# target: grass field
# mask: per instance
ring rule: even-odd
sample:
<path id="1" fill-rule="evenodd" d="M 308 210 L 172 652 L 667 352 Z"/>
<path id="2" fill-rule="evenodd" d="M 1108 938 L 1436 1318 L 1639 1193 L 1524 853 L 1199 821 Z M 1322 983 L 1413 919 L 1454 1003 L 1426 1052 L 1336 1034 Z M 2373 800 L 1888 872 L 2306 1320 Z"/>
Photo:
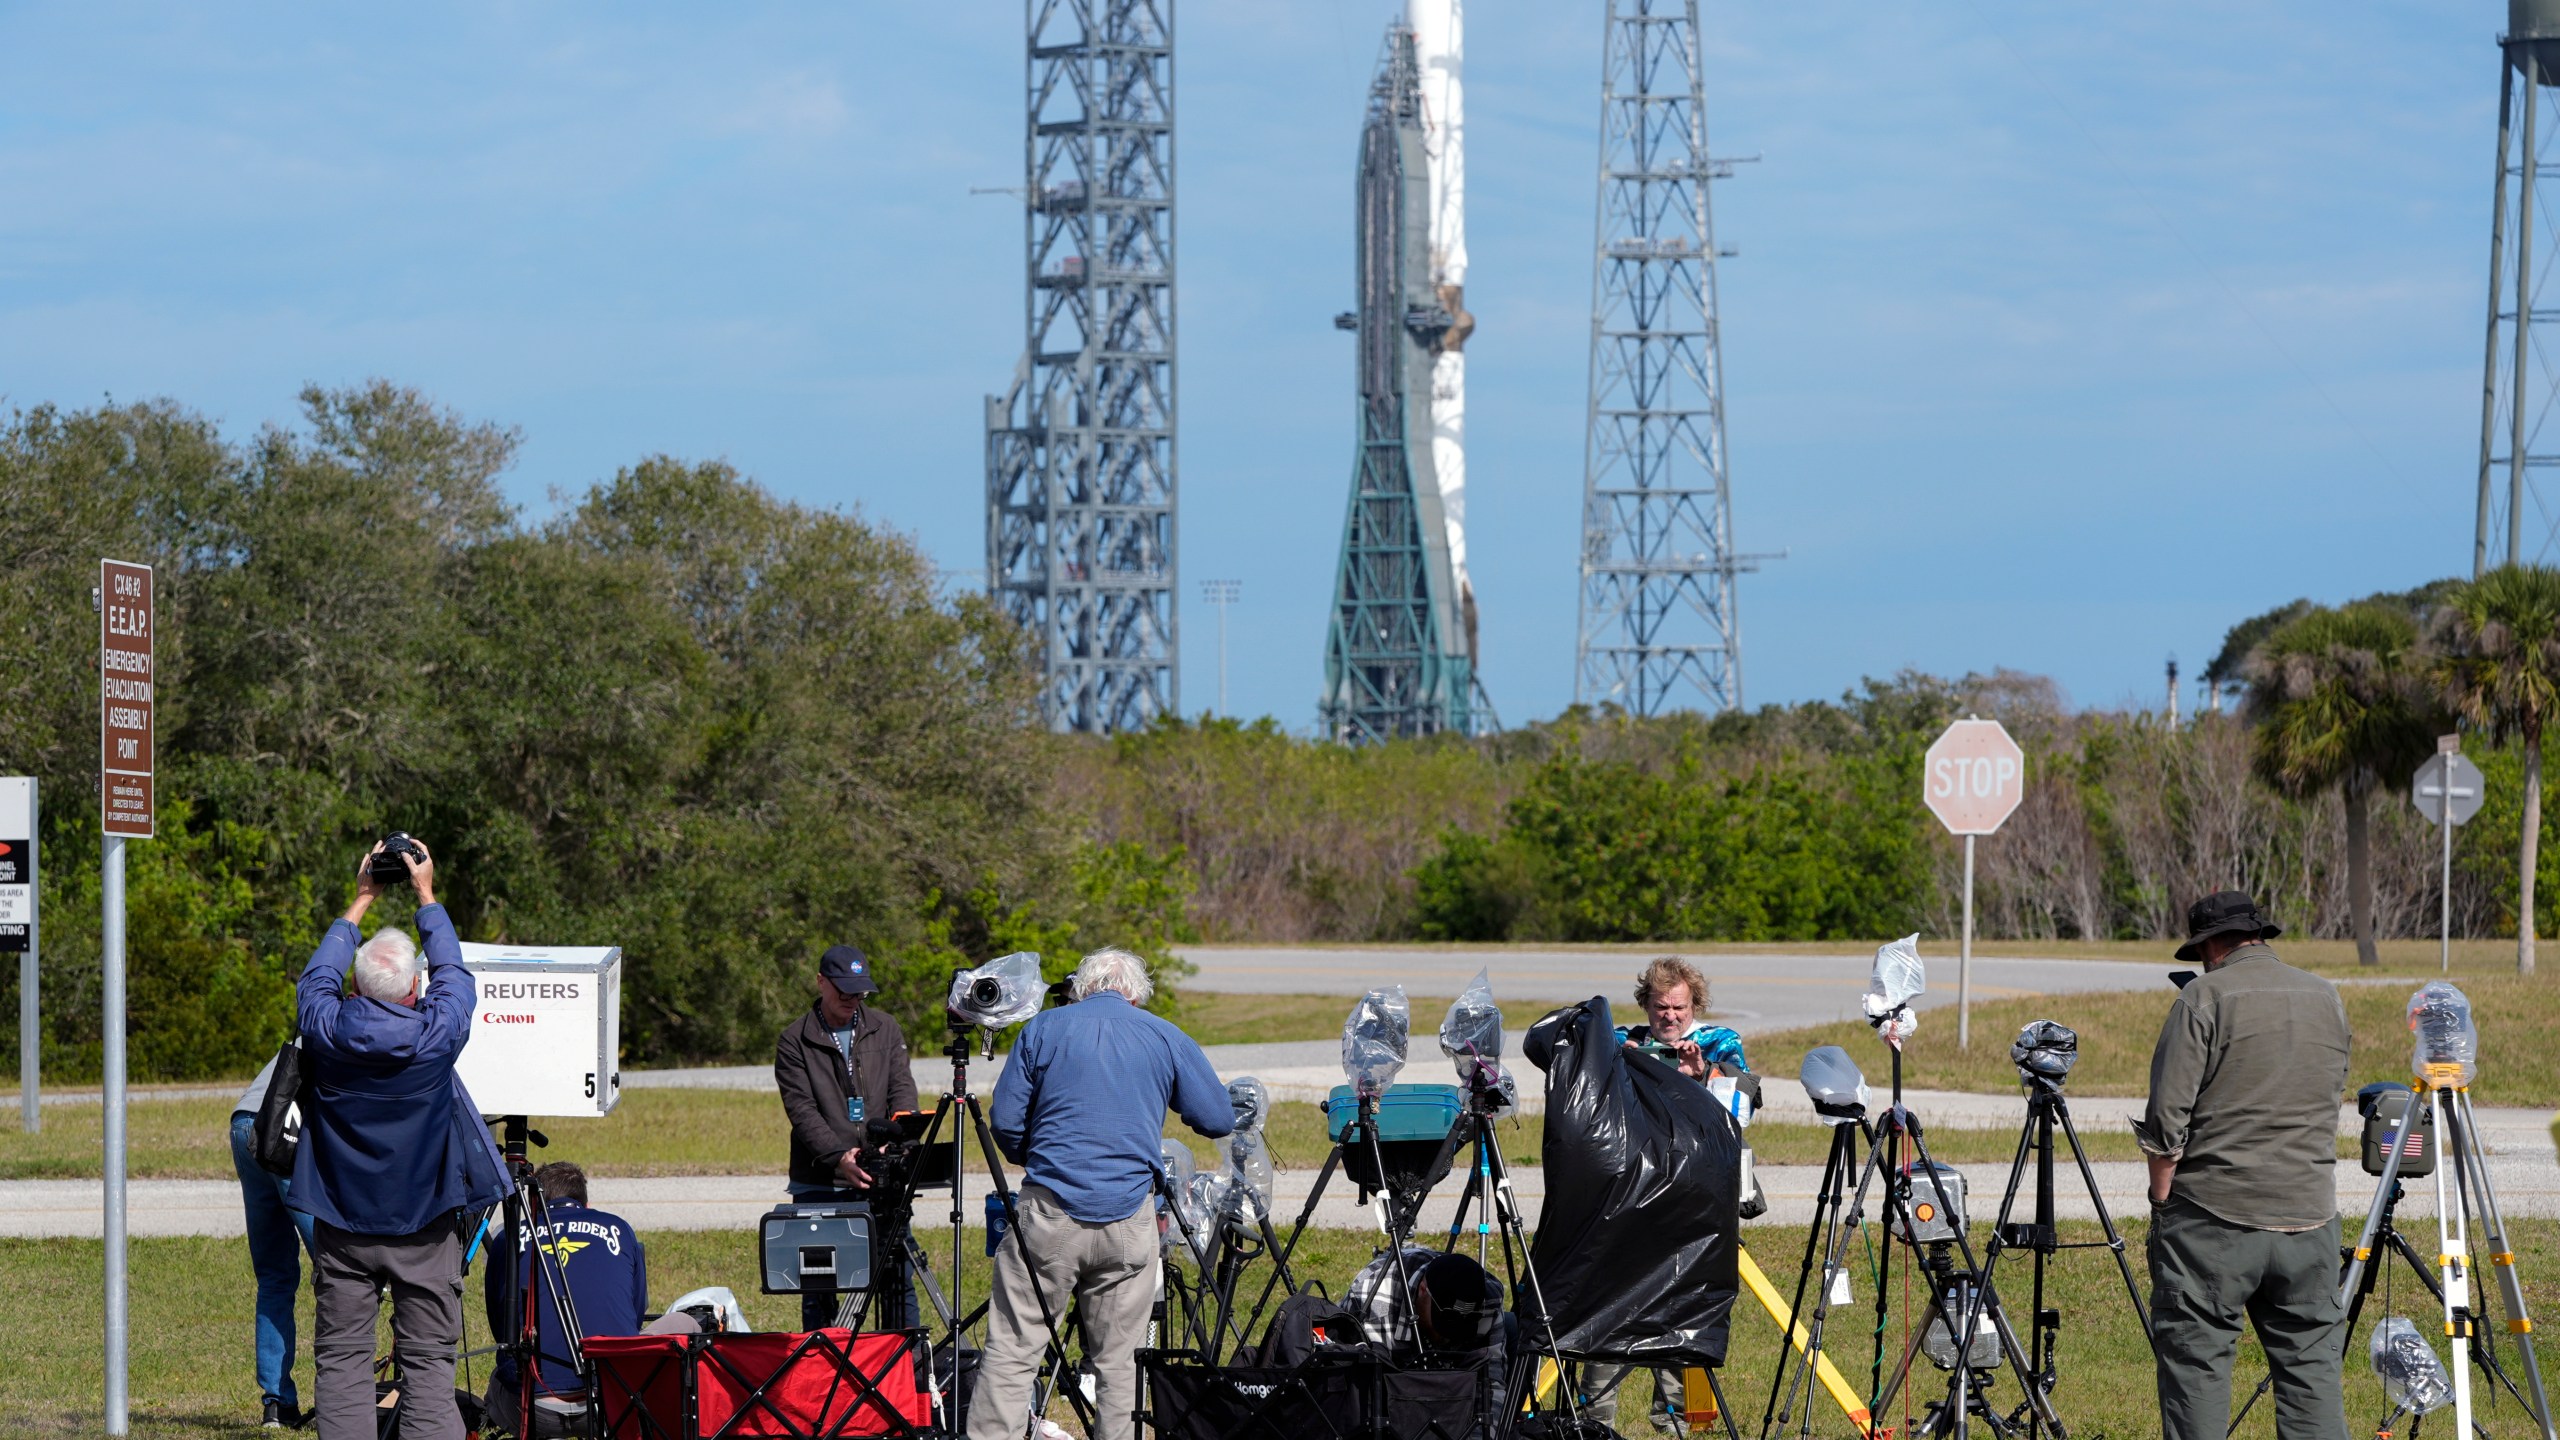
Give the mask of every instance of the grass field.
<path id="1" fill-rule="evenodd" d="M 781 1173 L 787 1144 L 779 1105 L 770 1093 L 715 1090 L 640 1090 L 628 1092 L 613 1114 L 603 1119 L 543 1122 L 553 1145 L 539 1156 L 575 1160 L 593 1176 L 616 1177 Z M 234 1175 L 228 1144 L 229 1101 L 177 1100 L 131 1105 L 129 1174 L 140 1179 L 222 1179 Z M 101 1110 L 93 1105 L 49 1108 L 44 1131 L 34 1136 L 0 1128 L 0 1179 L 78 1179 L 100 1175 Z M 1321 1164 L 1330 1146 L 1318 1105 L 1283 1101 L 1273 1106 L 1264 1131 L 1277 1167 L 1312 1169 Z M 1828 1151 L 1829 1131 L 1816 1125 L 1765 1122 L 1750 1131 L 1756 1154 L 1764 1164 L 1821 1164 Z M 1931 1132 L 1932 1152 L 1951 1163 L 1999 1163 L 2011 1158 L 2016 1132 L 1945 1129 Z M 1538 1165 L 1544 1130 L 1539 1116 L 1520 1116 L 1497 1127 L 1505 1159 L 1515 1165 Z M 2129 1135 L 2093 1129 L 2082 1136 L 2092 1160 L 2131 1160 L 2139 1157 Z M 1215 1144 L 1168 1119 L 1166 1134 L 1187 1141 L 1198 1161 L 1211 1163 Z"/>
<path id="2" fill-rule="evenodd" d="M 241 1439 L 257 1434 L 250 1361 L 251 1277 L 237 1241 L 143 1240 L 133 1243 L 132 1405 L 135 1435 L 171 1440 Z M 0 1287 L 26 1315 L 9 1347 L 12 1364 L 0 1367 L 0 1433 L 48 1437 L 96 1434 L 102 1373 L 99 1344 L 101 1246 L 91 1241 L 0 1241 Z M 2150 1360 L 2115 1270 L 2103 1251 L 2081 1251 L 2056 1258 L 2047 1301 L 2063 1313 L 2061 1378 L 2053 1399 L 2073 1436 L 2126 1440 L 2157 1435 Z M 752 1237 L 745 1232 L 679 1232 L 648 1239 L 652 1298 L 658 1304 L 700 1284 L 728 1284 L 760 1328 L 788 1328 L 796 1316 L 796 1299 L 753 1294 Z M 1736 1303 L 1725 1389 L 1748 1434 L 1755 1433 L 1776 1361 L 1779 1331 L 1747 1294 Z M 2530 1303 L 2547 1318 L 2560 1295 L 2560 1222 L 2523 1221 L 2512 1232 Z M 1835 1314 L 1826 1350 L 1856 1389 L 1865 1389 L 1874 1327 L 1873 1286 L 1860 1275 L 1852 1308 Z M 1297 1253 L 1301 1279 L 1321 1279 L 1334 1294 L 1370 1253 L 1369 1237 L 1354 1232 L 1310 1232 Z M 1782 1293 L 1792 1291 L 1803 1231 L 1749 1226 L 1745 1242 Z M 2384 1414 L 2379 1388 L 2363 1360 L 2361 1329 L 2347 1364 L 2349 1427 L 2361 1434 Z M 2371 1313 L 2406 1313 L 2426 1324 L 2422 1293 L 2407 1274 L 2394 1273 L 2390 1301 L 2377 1294 Z M 2481 1412 L 2491 1440 L 2533 1433 L 2517 1406 L 2510 1402 Z M 2003 1287 L 2022 1319 L 2026 1306 L 2026 1256 L 2003 1261 Z M 2255 1340 L 2243 1339 L 2238 1379 L 2244 1393 L 2264 1372 Z M 1833 1438 L 1852 1432 L 1825 1400 L 1814 1411 L 1814 1434 Z M 985 1268 L 972 1240 L 963 1299 L 984 1296 Z M 1636 1426 L 1645 1382 L 1638 1377 L 1622 1398 L 1621 1421 Z M 2273 1436 L 2271 1406 L 2260 1404 L 2241 1436 Z M 307 1401 L 310 1393 L 307 1304 L 297 1376 Z M 2017 1386 L 2004 1375 L 1992 1396 L 2003 1412 L 2017 1401 Z M 2124 1226 L 2139 1277 L 2143 1225 L 2135 1219 Z M 469 1315 L 469 1345 L 486 1345 L 486 1327 L 474 1308 Z M 1886 1329 L 1897 1354 L 1904 1336 L 1898 1307 Z M 1257 1264 L 1246 1276 L 1256 1288 L 1268 1269 Z M 1922 1383 L 1943 1387 L 1937 1371 L 1923 1370 Z M 473 1380 L 485 1380 L 485 1361 L 474 1361 Z M 2095 1239 L 2094 1226 L 2066 1238 Z"/>

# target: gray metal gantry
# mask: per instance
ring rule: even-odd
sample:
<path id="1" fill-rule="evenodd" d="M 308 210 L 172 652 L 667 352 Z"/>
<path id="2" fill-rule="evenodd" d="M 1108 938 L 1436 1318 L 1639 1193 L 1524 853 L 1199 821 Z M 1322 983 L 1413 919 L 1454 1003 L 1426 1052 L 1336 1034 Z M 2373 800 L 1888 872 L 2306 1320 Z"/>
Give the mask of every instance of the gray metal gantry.
<path id="1" fill-rule="evenodd" d="M 2552 225 L 2540 187 L 2540 156 L 2560 122 L 2551 87 L 2560 82 L 2560 0 L 2510 0 L 2508 32 L 2501 37 L 2501 85 L 2484 368 L 2482 422 L 2478 461 L 2473 575 L 2499 564 L 2553 563 L 2560 536 L 2560 493 L 2544 494 L 2545 473 L 2560 463 L 2560 427 L 2549 426 L 2560 390 L 2555 390 L 2553 327 L 2560 322 L 2560 309 L 2539 306 L 2539 289 L 2560 258 L 2560 226 Z"/>
<path id="2" fill-rule="evenodd" d="M 1351 743 L 1473 730 L 1476 695 L 1432 445 L 1430 410 L 1434 353 L 1456 322 L 1434 292 L 1429 245 L 1429 186 L 1413 32 L 1396 25 L 1390 30 L 1362 132 L 1356 196 L 1356 310 L 1337 321 L 1359 338 L 1357 444 L 1327 641 L 1320 728 L 1329 739 Z"/>
<path id="3" fill-rule="evenodd" d="M 988 581 L 991 595 L 1037 643 L 1043 716 L 1055 729 L 1112 734 L 1179 710 L 1176 538 L 1173 0 L 1027 0 L 1026 345 L 1009 393 L 987 400 Z"/>
<path id="4" fill-rule="evenodd" d="M 1743 694 L 1733 577 L 1744 566 L 1733 553 L 1709 180 L 1730 172 L 1708 157 L 1696 0 L 1610 0 L 1606 18 L 1576 677 L 1577 703 L 1613 703 L 1638 716 L 1691 706 L 1712 711 L 1740 707 Z"/>

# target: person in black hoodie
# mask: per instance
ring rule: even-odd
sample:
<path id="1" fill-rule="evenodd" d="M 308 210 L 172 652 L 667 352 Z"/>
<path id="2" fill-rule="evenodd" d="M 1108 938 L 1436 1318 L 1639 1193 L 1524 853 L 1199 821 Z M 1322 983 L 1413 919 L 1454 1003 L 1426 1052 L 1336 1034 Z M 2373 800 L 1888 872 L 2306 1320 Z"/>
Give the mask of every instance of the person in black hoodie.
<path id="1" fill-rule="evenodd" d="M 789 1195 L 796 1204 L 868 1199 L 874 1178 L 860 1159 L 869 1124 L 917 1107 L 917 1092 L 903 1030 L 894 1018 L 864 1002 L 877 988 L 863 952 L 847 944 L 830 947 L 821 958 L 816 1000 L 810 1010 L 782 1032 L 776 1046 L 775 1079 L 790 1126 Z M 836 1291 L 803 1293 L 803 1329 L 816 1329 L 834 1323 L 840 1304 Z M 906 1315 L 893 1317 L 899 1324 L 913 1323 L 913 1293 L 902 1300 Z"/>

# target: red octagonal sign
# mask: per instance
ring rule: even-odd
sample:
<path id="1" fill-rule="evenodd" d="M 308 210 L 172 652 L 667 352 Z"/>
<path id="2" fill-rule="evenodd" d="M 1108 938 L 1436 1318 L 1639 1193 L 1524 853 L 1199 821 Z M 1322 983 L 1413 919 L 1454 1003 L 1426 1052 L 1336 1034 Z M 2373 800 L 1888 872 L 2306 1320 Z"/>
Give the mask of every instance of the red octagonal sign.
<path id="1" fill-rule="evenodd" d="M 1953 835 L 1979 835 L 1994 833 L 2022 802 L 2024 787 L 2023 751 L 1996 720 L 1964 719 L 1952 722 L 1926 753 L 1923 772 L 1925 804 Z"/>

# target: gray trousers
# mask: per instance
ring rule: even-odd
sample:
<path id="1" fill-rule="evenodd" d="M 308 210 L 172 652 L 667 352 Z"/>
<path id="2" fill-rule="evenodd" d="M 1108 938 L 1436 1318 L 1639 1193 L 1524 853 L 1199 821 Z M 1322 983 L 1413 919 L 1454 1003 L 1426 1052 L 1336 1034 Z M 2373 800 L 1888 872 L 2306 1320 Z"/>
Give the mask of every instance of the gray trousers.
<path id="1" fill-rule="evenodd" d="M 402 1379 L 403 1440 L 463 1440 L 465 1433 L 454 1396 L 453 1371 L 462 1325 L 461 1237 L 449 1216 L 409 1236 L 379 1236 L 350 1233 L 321 1220 L 314 1225 L 314 1261 L 316 1409 L 319 1440 L 375 1440 L 377 1429 L 373 1368 L 379 1287 L 387 1286 L 392 1300 L 393 1349 Z"/>
<path id="2" fill-rule="evenodd" d="M 1581 1387 L 1586 1411 L 1603 1423 L 1617 1428 L 1618 1399 L 1622 1384 L 1643 1372 L 1653 1376 L 1653 1401 L 1647 1408 L 1648 1415 L 1661 1413 L 1667 1397 L 1676 1432 L 1685 1397 L 1684 1381 L 1681 1370 L 1674 1368 L 1660 1368 L 1647 1371 L 1622 1364 L 1589 1364 L 1582 1371 Z"/>
<path id="3" fill-rule="evenodd" d="M 2221 1440 L 2229 1426 L 2234 1358 L 2243 1317 L 2255 1328 L 2269 1364 L 2279 1440 L 2346 1440 L 2341 1373 L 2344 1311 L 2340 1299 L 2340 1224 L 2336 1217 L 2311 1231 L 2288 1233 L 2237 1226 L 2175 1197 L 2153 1209 L 2147 1244 L 2158 1396 L 2165 1440 Z"/>
<path id="4" fill-rule="evenodd" d="M 969 1408 L 968 1440 L 1021 1440 L 1029 1421 L 1030 1391 L 1050 1336 L 1042 1316 L 1041 1292 L 1061 1322 L 1072 1298 L 1079 1303 L 1087 1364 L 1095 1371 L 1099 1395 L 1093 1440 L 1132 1440 L 1136 1399 L 1135 1352 L 1143 1342 L 1154 1295 L 1158 1249 L 1154 1202 L 1151 1196 L 1130 1217 L 1103 1224 L 1085 1223 L 1067 1214 L 1054 1195 L 1037 1185 L 1024 1185 L 1017 1198 L 1017 1221 L 999 1246 L 994 1266 L 986 1339 Z M 1035 1272 L 1043 1291 L 1032 1288 Z"/>

